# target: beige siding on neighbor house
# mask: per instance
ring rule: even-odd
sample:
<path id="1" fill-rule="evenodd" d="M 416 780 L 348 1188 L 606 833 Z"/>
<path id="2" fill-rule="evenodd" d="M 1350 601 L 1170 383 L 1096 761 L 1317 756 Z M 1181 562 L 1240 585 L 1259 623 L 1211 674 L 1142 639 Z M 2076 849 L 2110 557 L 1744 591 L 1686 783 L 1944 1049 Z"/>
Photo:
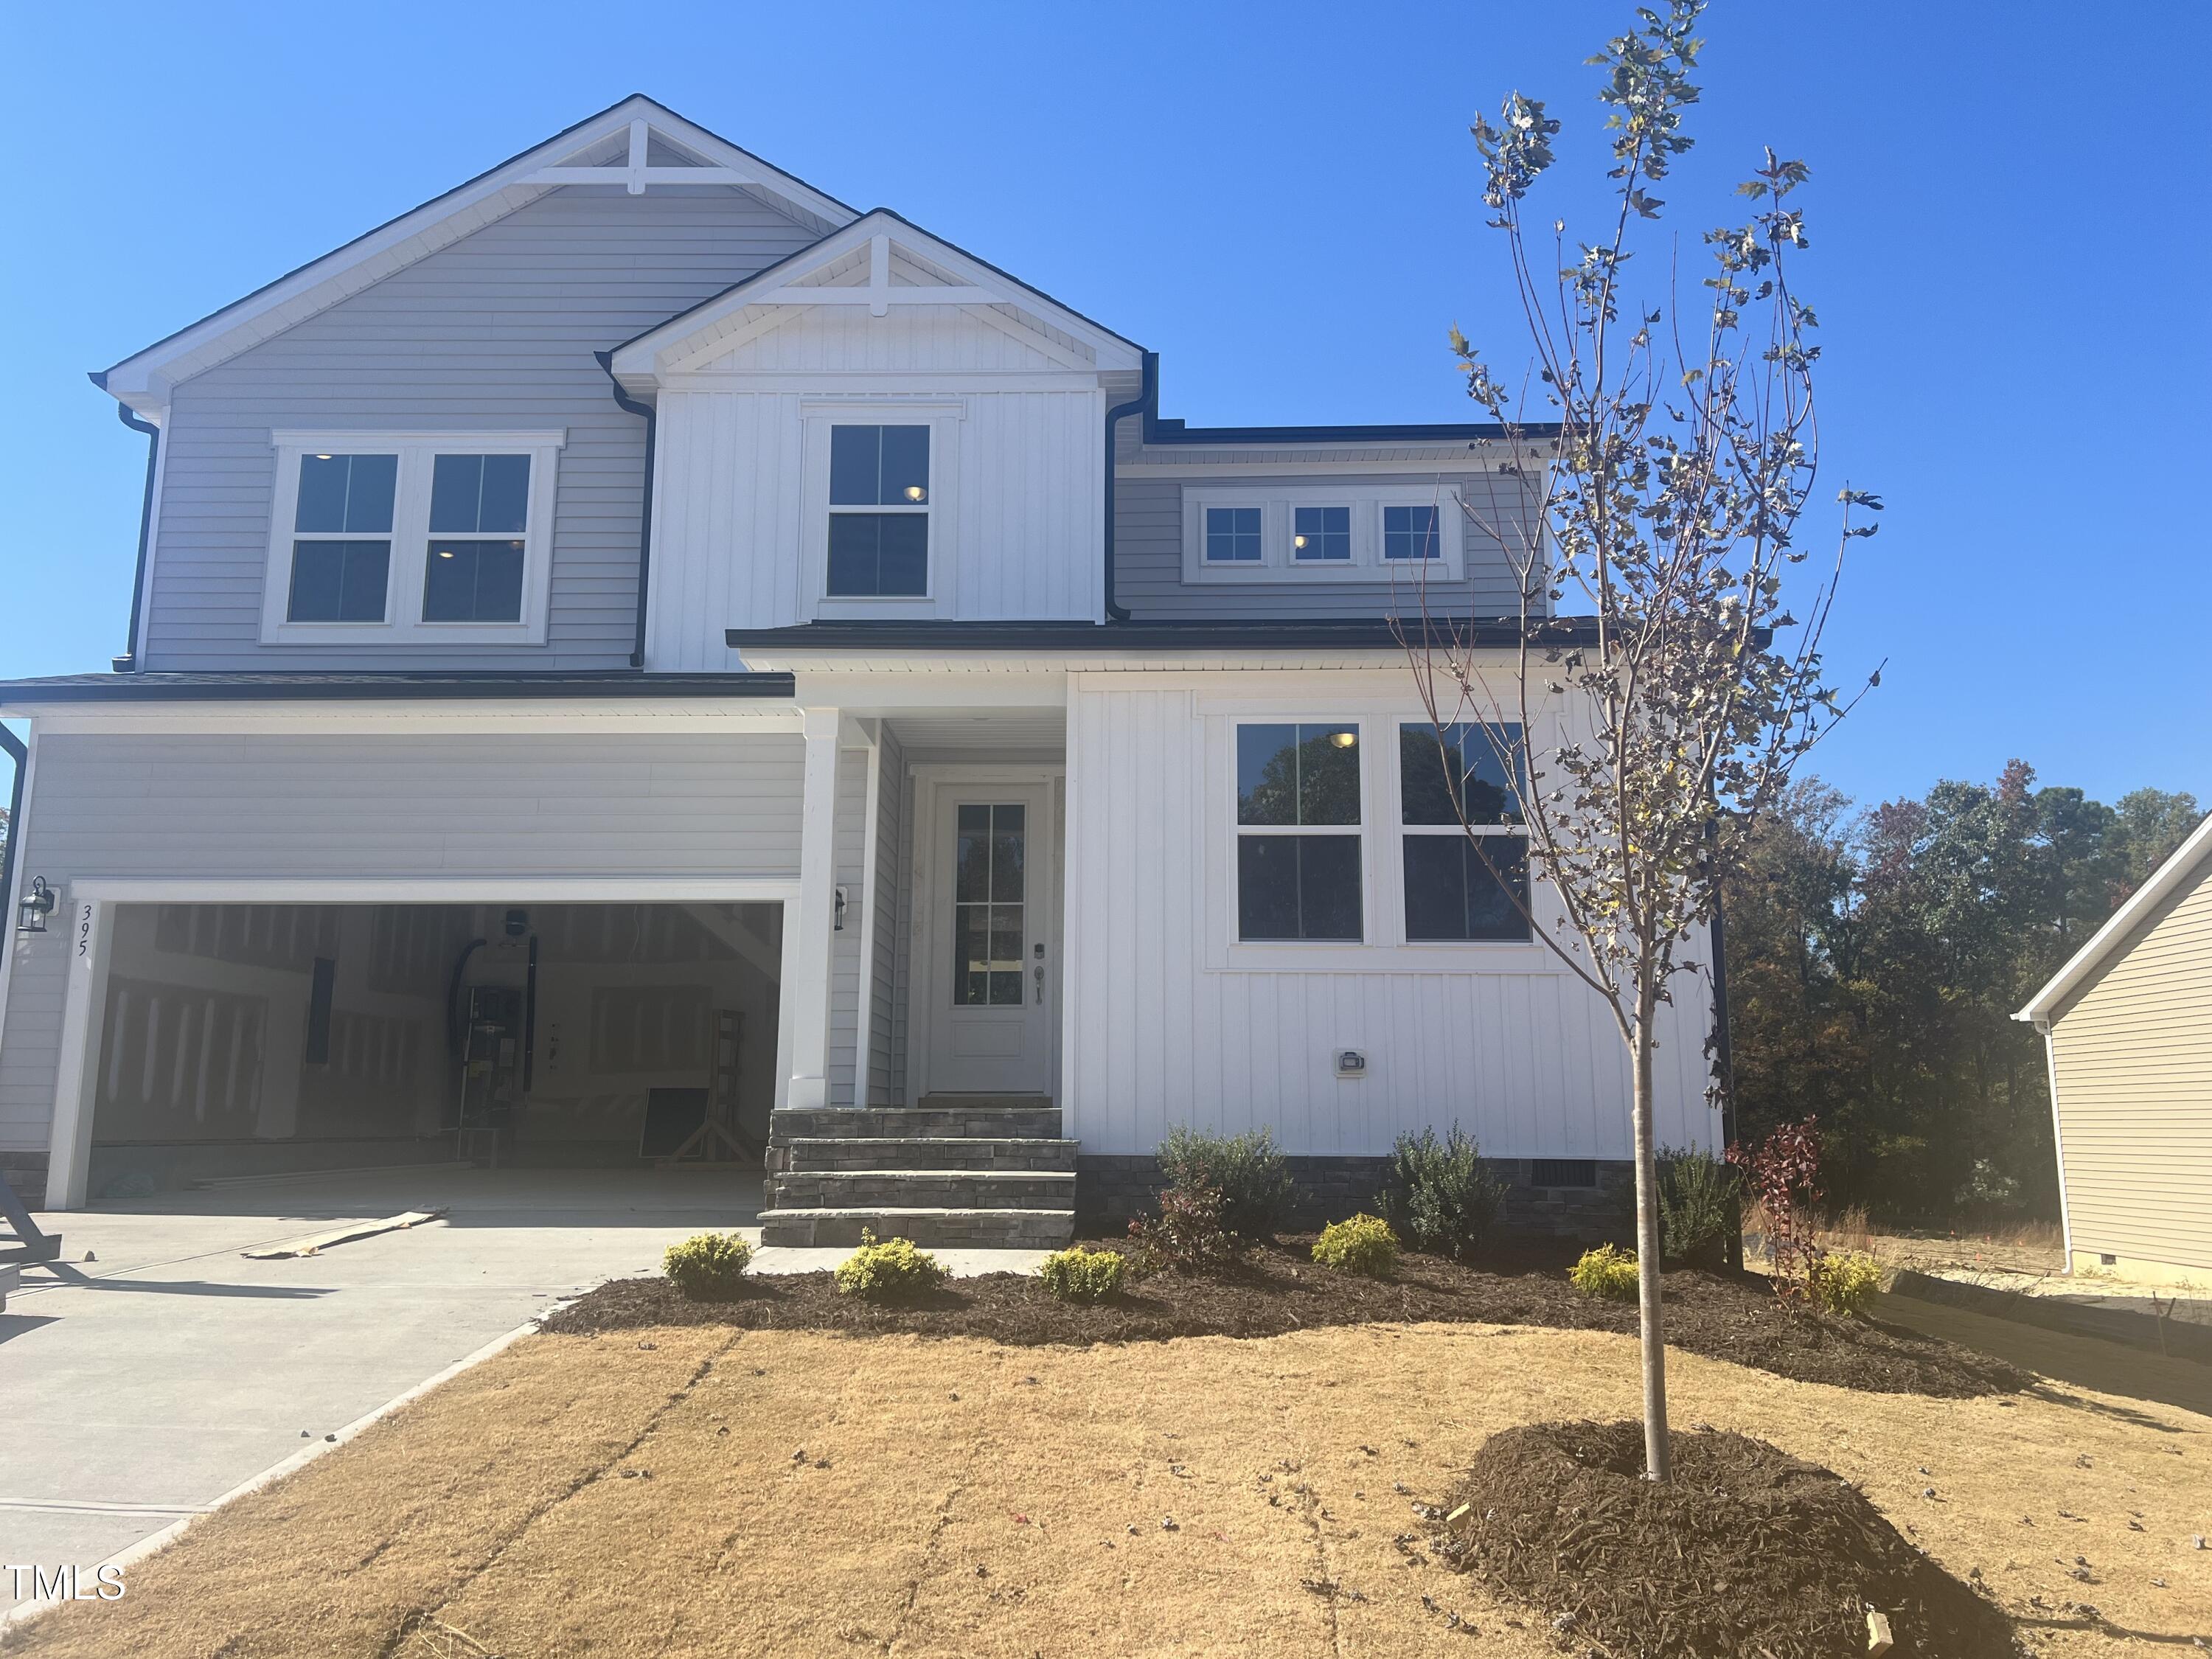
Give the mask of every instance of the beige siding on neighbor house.
<path id="1" fill-rule="evenodd" d="M 2206 859 L 2185 884 L 2137 928 L 2095 977 L 2052 1019 L 2051 1041 L 2070 1239 L 2077 1261 L 2101 1255 L 2179 1267 L 2212 1269 L 2212 859 Z"/>

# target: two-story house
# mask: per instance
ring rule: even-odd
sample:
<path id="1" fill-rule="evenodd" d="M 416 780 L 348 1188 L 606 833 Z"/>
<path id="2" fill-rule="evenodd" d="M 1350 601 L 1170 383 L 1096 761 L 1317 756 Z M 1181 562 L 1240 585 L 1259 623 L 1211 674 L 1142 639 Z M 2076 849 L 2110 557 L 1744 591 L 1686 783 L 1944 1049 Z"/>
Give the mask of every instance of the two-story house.
<path id="1" fill-rule="evenodd" d="M 0 685 L 0 712 L 32 722 L 15 842 L 0 1054 L 0 1155 L 57 1208 L 204 1175 L 453 1159 L 607 1166 L 683 1150 L 768 1158 L 770 1239 L 843 1241 L 866 1223 L 926 1240 L 1064 1238 L 1073 1208 L 1127 1206 L 1168 1127 L 1270 1128 L 1316 1187 L 1349 1205 L 1406 1131 L 1464 1126 L 1540 1214 L 1607 1205 L 1630 1152 L 1625 1060 L 1606 1012 L 1553 958 L 1506 892 L 1527 876 L 1510 813 L 1496 812 L 1494 859 L 1471 854 L 1393 620 L 1425 611 L 1510 642 L 1519 590 L 1503 543 L 1534 456 L 1483 425 L 1199 428 L 1158 414 L 1156 359 L 1108 326 L 886 210 L 857 211 L 643 97 L 632 97 L 94 376 L 150 449 L 129 646 L 111 672 Z M 1710 1147 L 1706 997 L 1678 990 L 1662 1053 L 1662 1143 Z M 1446 734 L 1468 780 L 1503 779 L 1476 726 Z"/>

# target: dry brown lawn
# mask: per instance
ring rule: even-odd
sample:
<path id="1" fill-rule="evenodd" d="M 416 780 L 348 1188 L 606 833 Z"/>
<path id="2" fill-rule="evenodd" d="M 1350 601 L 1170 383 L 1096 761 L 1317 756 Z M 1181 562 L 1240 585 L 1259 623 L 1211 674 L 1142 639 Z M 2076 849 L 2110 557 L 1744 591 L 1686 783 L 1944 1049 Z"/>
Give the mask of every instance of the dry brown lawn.
<path id="1" fill-rule="evenodd" d="M 20 1650 L 57 1659 L 429 1658 L 433 1656 L 912 1655 L 916 1656 L 1554 1654 L 1547 1629 L 1425 1559 L 1413 1500 L 1439 1497 L 1489 1432 L 1534 1419 L 1632 1415 L 1636 1403 L 1633 1341 L 1601 1333 L 1428 1325 L 1348 1327 L 1270 1338 L 1014 1350 L 977 1340 L 691 1328 L 527 1340 L 287 1480 L 218 1512 L 132 1574 L 123 1601 L 69 1607 L 21 1632 Z M 1678 1421 L 1741 1429 L 1844 1474 L 1958 1576 L 1975 1569 L 2049 1654 L 2175 1651 L 2212 1632 L 2212 1553 L 2190 1543 L 2212 1528 L 2212 1417 L 2068 1386 L 1964 1401 L 1857 1394 L 1679 1354 L 1669 1356 Z"/>

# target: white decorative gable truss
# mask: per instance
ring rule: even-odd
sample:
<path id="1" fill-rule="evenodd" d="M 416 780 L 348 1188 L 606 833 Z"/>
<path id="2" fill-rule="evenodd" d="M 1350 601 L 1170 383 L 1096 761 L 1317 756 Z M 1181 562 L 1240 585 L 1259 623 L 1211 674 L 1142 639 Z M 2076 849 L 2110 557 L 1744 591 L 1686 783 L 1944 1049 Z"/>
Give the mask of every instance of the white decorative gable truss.
<path id="1" fill-rule="evenodd" d="M 119 401 L 141 415 L 160 419 L 173 386 L 244 351 L 562 186 L 613 185 L 635 196 L 657 188 L 726 187 L 750 192 L 816 234 L 828 234 L 854 221 L 856 211 L 642 95 L 634 95 L 118 363 L 96 380 Z"/>
<path id="2" fill-rule="evenodd" d="M 775 367 L 750 349 L 776 331 L 805 319 L 944 318 L 951 313 L 997 337 L 1006 348 L 977 362 L 981 369 L 1097 377 L 1132 374 L 1141 368 L 1142 348 L 884 209 L 864 215 L 769 269 L 616 349 L 610 365 L 616 378 L 635 395 L 673 385 L 698 385 Z"/>

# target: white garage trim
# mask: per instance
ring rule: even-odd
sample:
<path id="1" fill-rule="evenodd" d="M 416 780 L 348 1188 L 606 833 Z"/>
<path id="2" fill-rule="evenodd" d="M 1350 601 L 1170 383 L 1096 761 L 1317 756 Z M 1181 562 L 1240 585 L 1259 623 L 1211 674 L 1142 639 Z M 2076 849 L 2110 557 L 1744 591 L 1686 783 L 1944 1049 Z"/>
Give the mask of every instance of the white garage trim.
<path id="1" fill-rule="evenodd" d="M 87 1200 L 94 1101 L 115 905 L 125 903 L 417 903 L 519 904 L 537 903 L 794 902 L 801 884 L 787 879 L 576 878 L 103 878 L 76 877 L 68 883 L 70 964 L 64 1000 L 45 1206 L 51 1210 L 82 1208 Z M 780 976 L 775 1107 L 784 1105 L 789 1077 L 789 1024 L 781 1004 L 794 978 L 797 929 L 787 915 Z"/>

